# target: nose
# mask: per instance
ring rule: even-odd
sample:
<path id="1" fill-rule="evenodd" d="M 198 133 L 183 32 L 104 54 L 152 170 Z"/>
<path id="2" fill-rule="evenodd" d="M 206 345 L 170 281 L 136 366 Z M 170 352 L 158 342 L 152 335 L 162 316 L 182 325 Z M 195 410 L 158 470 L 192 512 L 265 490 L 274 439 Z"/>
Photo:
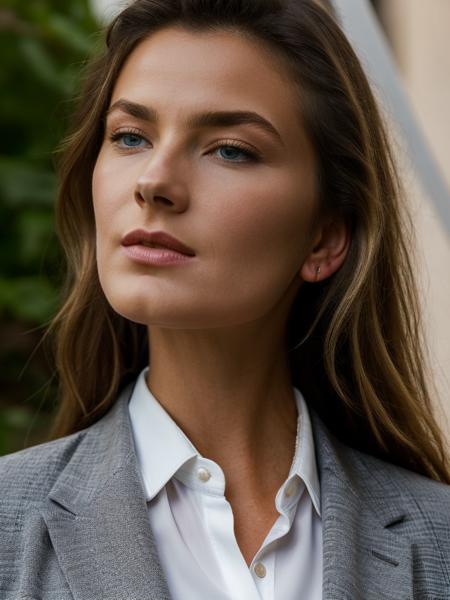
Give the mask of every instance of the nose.
<path id="1" fill-rule="evenodd" d="M 180 174 L 176 172 L 175 167 L 170 168 L 167 159 L 164 164 L 155 157 L 154 157 L 139 176 L 136 182 L 134 197 L 137 203 L 143 208 L 148 205 L 156 209 L 161 208 L 175 212 L 184 212 L 187 208 L 189 203 L 187 186 L 180 179 Z"/>

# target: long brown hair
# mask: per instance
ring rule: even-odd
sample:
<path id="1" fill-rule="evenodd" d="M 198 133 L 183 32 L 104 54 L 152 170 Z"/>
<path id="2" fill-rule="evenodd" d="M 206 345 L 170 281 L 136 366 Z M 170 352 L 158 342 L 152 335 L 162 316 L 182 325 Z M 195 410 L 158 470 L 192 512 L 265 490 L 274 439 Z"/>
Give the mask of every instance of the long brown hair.
<path id="1" fill-rule="evenodd" d="M 424 343 L 419 320 L 419 304 L 414 280 L 410 224 L 383 122 L 361 65 L 333 15 L 314 0 L 137 0 L 116 17 L 106 31 L 106 47 L 90 64 L 71 133 L 62 146 L 56 214 L 57 231 L 67 258 L 68 269 L 63 303 L 49 330 L 55 341 L 55 357 L 60 379 L 60 403 L 50 438 L 58 438 L 91 425 L 111 407 L 120 391 L 148 362 L 147 329 L 116 314 L 105 299 L 97 274 L 95 250 L 95 229 L 91 189 L 92 172 L 104 136 L 104 118 L 119 71 L 136 45 L 157 30 L 174 24 L 192 31 L 227 29 L 263 43 L 289 66 L 294 87 L 298 92 L 300 112 L 317 157 L 320 208 L 345 217 L 353 235 L 347 261 L 333 276 L 319 284 L 303 284 L 296 298 L 286 328 L 286 344 L 293 382 L 333 433 L 346 444 L 435 479 L 450 484 L 450 473 L 443 435 L 435 421 L 426 374 Z"/>

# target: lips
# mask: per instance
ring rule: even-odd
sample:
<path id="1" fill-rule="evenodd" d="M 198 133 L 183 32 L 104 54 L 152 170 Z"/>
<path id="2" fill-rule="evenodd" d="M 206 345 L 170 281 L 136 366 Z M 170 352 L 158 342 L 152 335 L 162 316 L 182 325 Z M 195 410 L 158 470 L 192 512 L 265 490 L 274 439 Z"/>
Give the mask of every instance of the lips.
<path id="1" fill-rule="evenodd" d="M 138 229 L 132 231 L 125 235 L 121 242 L 123 246 L 127 246 L 140 245 L 158 248 L 164 248 L 172 250 L 188 256 L 195 256 L 195 252 L 189 247 L 184 244 L 179 240 L 167 233 L 162 231 L 150 232 L 143 229 Z"/>

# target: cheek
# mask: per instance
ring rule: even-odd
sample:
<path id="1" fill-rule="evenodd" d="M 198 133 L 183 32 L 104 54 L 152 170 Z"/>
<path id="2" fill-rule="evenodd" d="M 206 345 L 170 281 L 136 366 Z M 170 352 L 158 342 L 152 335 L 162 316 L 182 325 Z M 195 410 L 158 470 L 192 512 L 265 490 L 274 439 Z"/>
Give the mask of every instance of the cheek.
<path id="1" fill-rule="evenodd" d="M 301 185 L 293 179 L 271 177 L 256 185 L 252 185 L 245 189 L 230 191 L 227 207 L 215 215 L 217 225 L 225 234 L 222 239 L 226 250 L 223 256 L 234 256 L 236 261 L 245 261 L 246 257 L 257 265 L 264 266 L 265 270 L 281 269 L 283 264 L 291 268 L 298 262 L 306 248 L 314 208 L 313 195 L 310 190 L 310 186 Z"/>
<path id="2" fill-rule="evenodd" d="M 96 237 L 96 257 L 98 274 L 101 285 L 108 298 L 114 279 L 113 274 L 116 268 L 115 261 L 117 257 L 113 251 L 115 246 L 120 243 L 120 237 L 123 233 L 120 224 L 125 222 L 127 204 L 125 198 L 130 199 L 125 180 L 117 174 L 119 170 L 110 168 L 108 161 L 102 159 L 101 153 L 94 169 L 92 179 L 92 195 Z"/>
<path id="3" fill-rule="evenodd" d="M 94 168 L 92 179 L 92 194 L 96 231 L 97 235 L 96 238 L 98 243 L 99 237 L 105 225 L 110 207 L 106 202 L 106 198 L 110 197 L 110 188 L 112 184 L 111 180 L 108 176 L 108 170 L 102 165 L 101 154 Z"/>
<path id="4" fill-rule="evenodd" d="M 115 166 L 111 166 L 111 161 L 103 160 L 101 153 L 94 169 L 92 179 L 92 194 L 98 252 L 105 246 L 118 241 L 114 238 L 123 233 L 121 223 L 126 222 L 125 217 L 130 208 L 130 201 L 133 197 L 134 189 L 131 181 L 123 175 L 123 171 Z"/>
<path id="5" fill-rule="evenodd" d="M 234 302 L 228 300 L 228 309 L 235 303 L 235 309 L 241 308 L 251 318 L 264 314 L 274 306 L 296 277 L 304 260 L 308 245 L 314 205 L 311 192 L 291 179 L 270 177 L 256 186 L 254 182 L 245 189 L 228 189 L 226 208 L 225 203 L 219 202 L 215 211 L 210 216 L 210 232 L 214 231 L 217 237 L 215 250 L 218 268 L 214 271 L 217 278 L 212 287 L 224 290 L 234 289 Z"/>

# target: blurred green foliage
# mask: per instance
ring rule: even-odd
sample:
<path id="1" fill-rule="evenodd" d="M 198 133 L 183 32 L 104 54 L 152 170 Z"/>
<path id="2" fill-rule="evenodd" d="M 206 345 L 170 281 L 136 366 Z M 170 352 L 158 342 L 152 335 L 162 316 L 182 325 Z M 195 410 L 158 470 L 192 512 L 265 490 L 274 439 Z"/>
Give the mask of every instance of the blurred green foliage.
<path id="1" fill-rule="evenodd" d="M 39 344 L 46 325 L 57 307 L 62 276 L 63 262 L 54 231 L 53 210 L 56 188 L 54 153 L 65 133 L 83 66 L 97 44 L 99 24 L 94 17 L 88 0 L 2 0 L 0 8 L 0 201 L 0 455 L 32 445 L 45 439 L 56 395 L 56 383 L 51 358 Z"/>

